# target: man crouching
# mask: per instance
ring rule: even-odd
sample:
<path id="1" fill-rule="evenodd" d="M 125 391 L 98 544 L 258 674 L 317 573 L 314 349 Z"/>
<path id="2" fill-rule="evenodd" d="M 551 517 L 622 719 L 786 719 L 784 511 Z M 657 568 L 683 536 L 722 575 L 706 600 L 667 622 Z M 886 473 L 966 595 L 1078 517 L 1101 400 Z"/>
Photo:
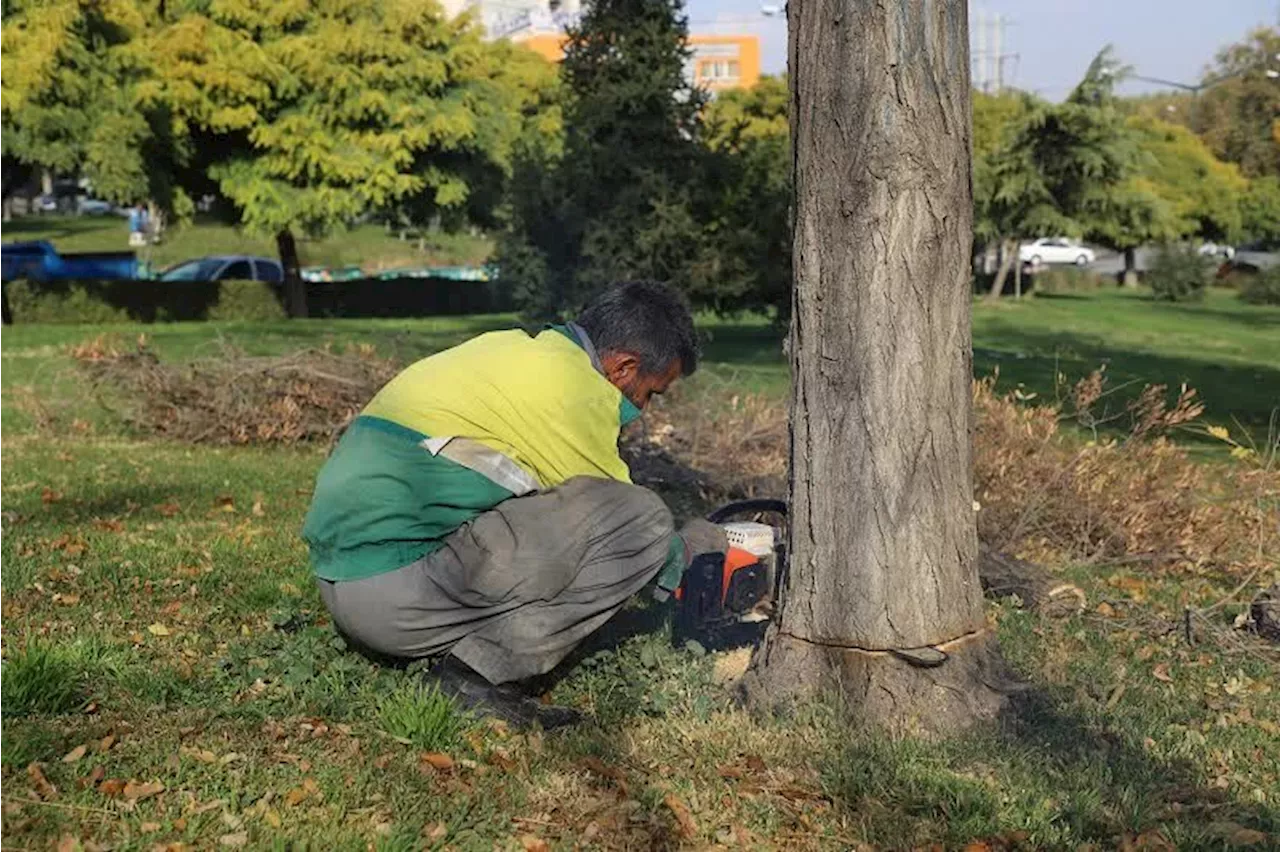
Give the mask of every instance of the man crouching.
<path id="1" fill-rule="evenodd" d="M 384 387 L 352 423 L 320 472 L 304 531 L 320 593 L 337 627 L 355 646 L 403 660 L 438 657 L 427 676 L 464 707 L 521 726 L 554 727 L 578 721 L 573 710 L 541 705 L 519 683 L 547 672 L 656 576 L 659 590 L 673 591 L 694 555 L 726 549 L 720 528 L 694 520 L 676 535 L 671 514 L 656 493 L 632 484 L 617 448 L 620 428 L 638 417 L 650 399 L 696 369 L 699 354 L 693 322 L 682 297 L 664 285 L 631 281 L 608 289 L 573 322 L 531 336 L 520 330 L 490 332 L 411 365 Z"/>

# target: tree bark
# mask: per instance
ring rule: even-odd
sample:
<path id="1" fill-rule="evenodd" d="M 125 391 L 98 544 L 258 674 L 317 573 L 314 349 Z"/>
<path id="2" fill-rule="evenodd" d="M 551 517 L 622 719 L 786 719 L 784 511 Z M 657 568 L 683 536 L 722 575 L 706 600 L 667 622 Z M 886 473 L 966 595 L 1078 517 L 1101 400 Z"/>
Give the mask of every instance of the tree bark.
<path id="1" fill-rule="evenodd" d="M 1011 242 L 1002 240 L 1000 246 L 1000 263 L 993 283 L 987 297 L 991 299 L 998 299 L 1002 294 L 1004 285 L 1014 262 L 1017 258 L 1018 252 L 1016 243 L 1012 243 L 1012 251 L 1010 251 Z"/>
<path id="2" fill-rule="evenodd" d="M 276 238 L 278 252 L 283 269 L 284 279 L 283 284 L 284 288 L 287 314 L 292 318 L 307 318 L 308 310 L 305 282 L 301 278 L 296 242 L 290 230 L 286 228 L 278 233 Z"/>
<path id="3" fill-rule="evenodd" d="M 834 690 L 857 721 L 896 732 L 949 733 L 994 716 L 1004 705 L 1002 661 L 986 624 L 978 572 L 971 469 L 971 349 L 968 256 L 971 238 L 969 57 L 965 1 L 878 3 L 871 0 L 791 0 L 788 11 L 795 203 L 793 316 L 791 326 L 790 567 L 780 611 L 743 682 L 747 702 L 759 708 L 779 708 Z"/>
<path id="4" fill-rule="evenodd" d="M 1122 282 L 1125 287 L 1134 288 L 1138 286 L 1138 278 L 1136 268 L 1136 249 L 1132 247 L 1124 249 L 1124 266 Z"/>

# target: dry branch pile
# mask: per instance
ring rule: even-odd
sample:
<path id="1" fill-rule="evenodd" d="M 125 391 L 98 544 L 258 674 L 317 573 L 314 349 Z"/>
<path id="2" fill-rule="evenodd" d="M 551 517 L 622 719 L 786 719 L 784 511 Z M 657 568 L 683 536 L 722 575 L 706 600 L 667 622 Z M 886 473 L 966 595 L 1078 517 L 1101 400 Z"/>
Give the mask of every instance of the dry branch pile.
<path id="1" fill-rule="evenodd" d="M 226 347 L 217 355 L 181 365 L 163 364 L 142 340 L 134 351 L 123 351 L 101 338 L 71 350 L 73 358 L 94 384 L 98 398 L 138 430 L 176 440 L 216 444 L 284 443 L 331 441 L 397 371 L 397 364 L 376 357 L 368 346 L 340 354 L 326 349 L 309 349 L 278 357 L 250 357 Z"/>
<path id="2" fill-rule="evenodd" d="M 1164 434 L 1193 422 L 1202 410 L 1193 392 L 1184 388 L 1170 408 L 1163 387 L 1149 387 L 1119 413 L 1128 420 L 1128 433 L 1112 430 L 1086 444 L 1075 431 L 1059 428 L 1067 419 L 1094 431 L 1107 423 L 1092 413 L 1108 392 L 1101 371 L 1077 383 L 1062 405 L 1034 405 L 1013 394 L 999 394 L 992 380 L 975 382 L 975 491 L 980 539 L 988 548 L 1037 563 L 1090 562 L 1133 565 L 1136 569 L 1220 572 L 1240 577 L 1274 567 L 1280 548 L 1280 479 L 1275 447 L 1248 454 L 1240 464 L 1206 465 L 1193 460 Z M 140 430 L 177 440 L 224 444 L 331 441 L 398 368 L 364 347 L 342 353 L 311 349 L 280 357 L 250 357 L 229 350 L 185 365 L 163 365 L 143 342 L 127 352 L 103 337 L 73 349 L 72 356 L 124 418 Z M 628 435 L 624 450 L 639 482 L 692 495 L 704 502 L 785 494 L 788 444 L 785 406 L 763 398 L 737 395 L 727 388 L 705 387 L 686 391 L 651 411 L 640 429 Z"/>

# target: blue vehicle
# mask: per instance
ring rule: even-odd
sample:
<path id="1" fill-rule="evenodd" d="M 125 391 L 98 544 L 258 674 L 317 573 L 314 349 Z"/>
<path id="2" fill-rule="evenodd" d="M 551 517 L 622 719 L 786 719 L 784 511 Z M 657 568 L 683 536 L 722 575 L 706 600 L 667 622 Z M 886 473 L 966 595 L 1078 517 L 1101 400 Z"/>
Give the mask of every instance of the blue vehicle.
<path id="1" fill-rule="evenodd" d="M 22 278 L 40 282 L 62 280 L 130 280 L 138 278 L 139 267 L 136 255 L 132 252 L 79 253 L 62 255 L 48 241 L 30 241 L 4 244 L 0 249 L 0 280 L 7 282 Z"/>

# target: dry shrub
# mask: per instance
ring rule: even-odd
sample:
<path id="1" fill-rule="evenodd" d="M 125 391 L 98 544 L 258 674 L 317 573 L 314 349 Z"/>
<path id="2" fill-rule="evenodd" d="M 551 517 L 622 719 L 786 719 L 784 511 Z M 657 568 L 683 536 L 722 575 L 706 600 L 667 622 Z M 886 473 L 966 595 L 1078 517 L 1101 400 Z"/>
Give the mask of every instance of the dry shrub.
<path id="1" fill-rule="evenodd" d="M 1207 465 L 1194 460 L 1168 436 L 1171 430 L 1193 428 L 1202 408 L 1193 390 L 1182 387 L 1171 405 L 1164 386 L 1146 386 L 1131 403 L 1110 414 L 1100 410 L 1112 397 L 1101 369 L 1067 389 L 1063 405 L 1028 405 L 1025 393 L 998 393 L 994 378 L 975 382 L 975 495 L 981 508 L 977 515 L 980 538 L 989 547 L 1040 563 L 1131 563 L 1156 569 L 1222 571 L 1239 575 L 1267 565 L 1280 548 L 1280 474 L 1264 455 L 1235 447 L 1236 463 Z M 760 397 L 703 392 L 679 394 L 646 417 L 647 430 L 634 439 L 649 451 L 697 471 L 699 492 L 709 501 L 754 496 L 786 496 L 787 422 L 785 405 Z M 1207 432 L 1230 443 L 1227 434 L 1214 426 Z M 646 463 L 644 451 L 631 454 Z M 1062 429 L 1070 421 L 1082 429 Z"/>
<path id="2" fill-rule="evenodd" d="M 309 349 L 278 357 L 250 357 L 225 346 L 218 355 L 181 365 L 162 365 L 143 337 L 133 351 L 124 351 L 102 338 L 71 349 L 78 366 L 90 377 L 104 404 L 117 408 L 125 421 L 143 431 L 176 440 L 216 444 L 283 443 L 332 440 L 398 370 L 396 363 L 376 357 L 371 347 L 363 346 L 341 353 L 326 349 Z"/>
<path id="3" fill-rule="evenodd" d="M 675 459 L 700 475 L 699 486 L 708 499 L 717 500 L 784 495 L 787 484 L 788 440 L 786 408 L 773 400 L 759 395 L 740 395 L 714 390 L 710 392 L 682 392 L 647 411 L 643 431 L 633 437 L 632 458 L 648 459 L 655 453 Z"/>
<path id="4" fill-rule="evenodd" d="M 1126 409 L 1128 434 L 1099 436 L 1093 407 L 1104 394 L 1105 380 L 1100 370 L 1077 384 L 1068 401 L 1070 412 L 1059 406 L 1026 406 L 1010 394 L 997 394 L 994 378 L 975 382 L 975 488 L 980 538 L 989 545 L 1038 562 L 1128 562 L 1163 569 L 1243 573 L 1262 566 L 1280 543 L 1275 501 L 1280 495 L 1280 475 L 1254 453 L 1239 464 L 1213 466 L 1195 462 L 1166 433 L 1194 422 L 1202 410 L 1193 391 L 1183 388 L 1173 406 L 1167 406 L 1165 388 L 1149 385 Z M 1059 426 L 1070 418 L 1095 431 L 1095 439 L 1087 441 Z"/>

